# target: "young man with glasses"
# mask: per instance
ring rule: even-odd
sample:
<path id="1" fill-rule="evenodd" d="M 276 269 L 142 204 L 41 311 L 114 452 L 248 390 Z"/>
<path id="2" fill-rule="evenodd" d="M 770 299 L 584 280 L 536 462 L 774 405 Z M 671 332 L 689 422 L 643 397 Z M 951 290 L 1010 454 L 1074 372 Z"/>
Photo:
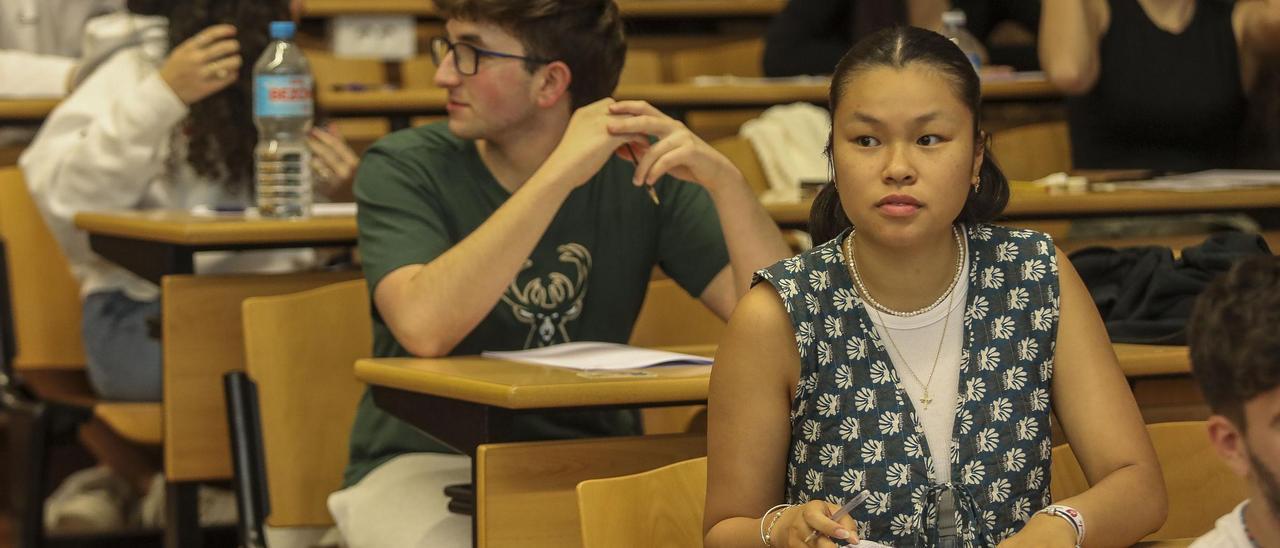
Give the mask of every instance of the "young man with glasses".
<path id="1" fill-rule="evenodd" d="M 1229 513 L 1218 519 L 1215 528 L 1192 544 L 1192 548 L 1243 548 L 1280 546 L 1280 432 L 1280 334 L 1276 327 L 1280 322 L 1280 258 L 1266 254 L 1241 260 L 1227 274 L 1215 280 L 1198 298 L 1187 329 L 1193 372 L 1213 413 L 1207 421 L 1210 442 L 1230 469 L 1245 480 L 1249 497 Z"/>
<path id="2" fill-rule="evenodd" d="M 537 347 L 573 341 L 627 342 L 655 264 L 722 318 L 727 318 L 755 271 L 791 254 L 736 167 L 679 123 L 644 102 L 614 102 L 611 98 L 623 63 L 625 44 L 617 7 L 612 0 L 435 0 L 446 21 L 447 36 L 431 41 L 436 84 L 448 91 L 448 122 L 401 131 L 380 140 L 366 154 L 356 178 L 361 253 L 373 303 L 375 356 L 441 356 Z M 330 509 L 349 546 L 465 545 L 470 539 L 470 518 L 447 514 L 443 486 L 470 481 L 470 459 L 377 408 L 366 393 L 356 416 L 344 489 L 330 497 Z M 512 426 L 522 439 L 551 439 L 640 433 L 633 411 L 551 413 L 517 418 Z"/>

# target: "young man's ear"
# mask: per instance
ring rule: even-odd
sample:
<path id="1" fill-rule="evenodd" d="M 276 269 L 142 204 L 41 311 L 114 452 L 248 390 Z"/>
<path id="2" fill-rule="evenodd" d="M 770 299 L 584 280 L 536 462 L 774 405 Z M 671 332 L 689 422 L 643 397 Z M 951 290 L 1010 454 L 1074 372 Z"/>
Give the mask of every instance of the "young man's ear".
<path id="1" fill-rule="evenodd" d="M 1234 473 L 1243 478 L 1248 476 L 1250 467 L 1244 436 L 1230 420 L 1223 416 L 1215 414 L 1210 416 L 1206 422 L 1209 439 L 1211 444 L 1220 457 Z"/>
<path id="2" fill-rule="evenodd" d="M 534 91 L 536 104 L 541 108 L 548 108 L 567 95 L 572 76 L 570 69 L 563 61 L 553 61 L 543 66 L 537 73 L 538 77 Z"/>

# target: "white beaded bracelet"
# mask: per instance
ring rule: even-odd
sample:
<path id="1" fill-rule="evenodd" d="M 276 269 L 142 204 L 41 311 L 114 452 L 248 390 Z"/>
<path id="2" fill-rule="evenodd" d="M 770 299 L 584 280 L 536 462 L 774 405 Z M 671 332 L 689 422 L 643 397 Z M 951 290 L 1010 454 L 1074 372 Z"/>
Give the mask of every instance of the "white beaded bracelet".
<path id="1" fill-rule="evenodd" d="M 771 533 L 774 525 L 784 511 L 794 505 L 783 503 L 775 506 L 766 511 L 760 519 L 759 530 L 762 543 L 766 546 L 773 547 Z M 766 528 L 765 521 L 769 515 L 777 512 Z"/>
<path id="2" fill-rule="evenodd" d="M 1045 507 L 1036 513 L 1055 516 L 1065 520 L 1072 526 L 1076 534 L 1076 547 L 1078 548 L 1084 544 L 1086 530 L 1083 518 L 1079 511 L 1069 506 L 1063 505 L 1056 504 Z"/>

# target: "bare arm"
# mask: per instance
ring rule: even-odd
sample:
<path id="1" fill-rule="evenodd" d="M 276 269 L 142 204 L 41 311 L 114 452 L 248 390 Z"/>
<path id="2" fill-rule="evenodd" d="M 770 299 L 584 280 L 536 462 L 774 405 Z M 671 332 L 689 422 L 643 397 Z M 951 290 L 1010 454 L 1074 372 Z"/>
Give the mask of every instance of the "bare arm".
<path id="1" fill-rule="evenodd" d="M 1139 411 L 1112 349 L 1107 333 L 1085 286 L 1064 254 L 1058 250 L 1061 292 L 1059 332 L 1057 338 L 1052 394 L 1053 408 L 1091 486 L 1086 492 L 1059 502 L 1081 511 L 1087 527 L 1086 543 L 1091 546 L 1116 546 L 1133 544 L 1162 525 L 1168 511 L 1161 470 Z M 1063 519 L 1037 514 L 1012 541 L 1024 535 L 1049 534 L 1050 530 L 1064 531 L 1074 540 L 1074 534 Z"/>
<path id="2" fill-rule="evenodd" d="M 772 286 L 762 283 L 751 290 L 741 301 L 718 348 L 709 391 L 708 466 L 707 497 L 704 517 L 705 545 L 709 548 L 759 545 L 758 519 L 770 507 L 782 501 L 787 452 L 790 438 L 789 415 L 791 391 L 798 379 L 800 364 L 790 320 Z"/>
<path id="3" fill-rule="evenodd" d="M 1075 95 L 1087 93 L 1095 85 L 1100 71 L 1099 42 L 1107 27 L 1108 10 L 1105 0 L 1043 0 L 1038 43 L 1038 51 L 1041 65 L 1051 83 L 1066 94 Z"/>
<path id="4" fill-rule="evenodd" d="M 475 231 L 429 263 L 402 267 L 383 277 L 374 291 L 375 304 L 395 337 L 408 351 L 418 356 L 431 357 L 446 355 L 483 320 L 501 298 L 502 293 L 519 272 L 570 192 L 590 178 L 626 139 L 607 134 L 606 128 L 608 99 L 581 108 L 575 113 L 559 146 L 526 183 L 522 186 Z"/>
<path id="5" fill-rule="evenodd" d="M 1236 3 L 1233 13 L 1233 23 L 1240 49 L 1242 81 L 1246 87 L 1246 93 L 1250 90 L 1262 67 L 1273 66 L 1280 61 L 1280 0 L 1246 0 Z"/>
<path id="6" fill-rule="evenodd" d="M 657 137 L 658 141 L 651 145 L 635 144 L 638 156 L 637 175 L 647 177 L 646 182 L 653 185 L 664 173 L 696 183 L 707 189 L 715 206 L 730 257 L 733 286 L 732 301 L 736 300 L 747 292 L 754 272 L 792 255 L 777 226 L 734 164 L 678 121 L 667 116 L 651 105 L 642 101 L 624 101 L 613 104 L 610 112 L 630 116 L 612 123 L 609 130 L 616 134 L 636 134 Z M 727 296 L 723 283 L 718 285 L 714 281 L 707 289 L 719 292 L 708 297 L 722 303 Z M 724 306 L 711 305 L 713 310 L 724 319 L 732 309 L 720 310 Z M 704 290 L 703 302 L 709 302 Z"/>

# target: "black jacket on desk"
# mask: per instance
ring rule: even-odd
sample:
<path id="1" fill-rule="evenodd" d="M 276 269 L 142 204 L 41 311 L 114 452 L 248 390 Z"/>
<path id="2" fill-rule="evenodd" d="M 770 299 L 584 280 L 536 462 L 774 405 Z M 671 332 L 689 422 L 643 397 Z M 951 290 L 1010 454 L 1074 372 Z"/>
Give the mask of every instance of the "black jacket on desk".
<path id="1" fill-rule="evenodd" d="M 1271 253 L 1265 240 L 1258 234 L 1235 232 L 1222 232 L 1211 236 L 1201 244 L 1184 248 L 1179 259 L 1175 259 L 1170 248 L 1158 246 L 1136 247 L 1118 249 L 1099 247 L 1083 249 L 1070 254 L 1070 259 L 1086 285 L 1102 317 L 1111 340 L 1118 343 L 1186 345 L 1185 328 L 1196 298 L 1212 279 L 1228 270 L 1234 262 L 1246 256 Z"/>

